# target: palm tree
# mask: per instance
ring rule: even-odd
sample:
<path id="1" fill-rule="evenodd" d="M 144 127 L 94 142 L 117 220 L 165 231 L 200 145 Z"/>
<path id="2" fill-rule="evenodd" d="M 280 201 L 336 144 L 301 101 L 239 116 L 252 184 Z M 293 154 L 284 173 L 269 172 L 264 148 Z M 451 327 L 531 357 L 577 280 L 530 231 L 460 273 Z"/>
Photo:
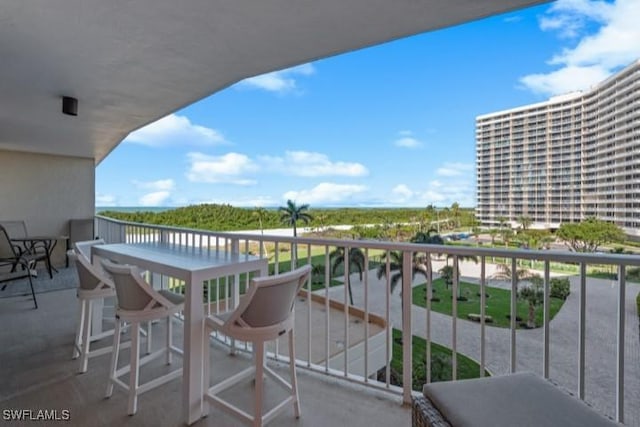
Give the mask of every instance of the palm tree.
<path id="1" fill-rule="evenodd" d="M 503 242 L 504 242 L 505 247 L 508 247 L 509 243 L 511 240 L 514 234 L 512 229 L 508 228 L 504 228 L 501 233 Z"/>
<path id="2" fill-rule="evenodd" d="M 502 230 L 506 224 L 507 222 L 507 218 L 503 216 L 498 216 L 497 219 L 499 223 L 500 230 Z"/>
<path id="3" fill-rule="evenodd" d="M 455 201 L 451 206 L 451 212 L 457 227 L 459 228 L 460 226 L 460 218 L 461 214 L 459 204 Z"/>
<path id="4" fill-rule="evenodd" d="M 438 272 L 440 274 L 440 278 L 444 281 L 446 289 L 447 288 L 453 284 L 454 270 L 452 266 L 446 265 L 441 268 Z"/>
<path id="5" fill-rule="evenodd" d="M 524 280 L 529 280 L 539 276 L 539 275 L 528 270 L 523 268 L 517 268 L 513 273 L 511 267 L 507 264 L 498 264 L 497 267 L 498 271 L 493 275 L 493 278 L 501 280 L 506 280 L 511 281 L 515 273 L 516 291 L 519 283 Z"/>
<path id="6" fill-rule="evenodd" d="M 306 224 L 313 220 L 313 216 L 306 212 L 309 208 L 309 204 L 303 204 L 299 206 L 293 201 L 289 199 L 287 202 L 286 206 L 282 206 L 278 209 L 281 214 L 281 221 L 284 223 L 293 227 L 293 231 L 294 237 L 297 237 L 297 225 L 298 221 L 302 221 Z"/>
<path id="7" fill-rule="evenodd" d="M 519 298 L 528 302 L 528 313 L 527 328 L 535 328 L 535 311 L 538 306 L 542 305 L 544 301 L 543 280 L 540 276 L 536 275 L 529 279 L 532 285 L 523 287 L 518 293 Z"/>
<path id="8" fill-rule="evenodd" d="M 494 228 L 493 228 L 488 231 L 488 232 L 491 238 L 491 244 L 494 245 L 495 243 L 495 238 L 498 233 L 498 230 Z"/>
<path id="9" fill-rule="evenodd" d="M 476 246 L 480 245 L 479 244 L 479 241 L 480 229 L 478 226 L 474 226 L 471 231 L 471 232 L 476 242 Z"/>
<path id="10" fill-rule="evenodd" d="M 289 199 L 286 206 L 282 206 L 278 209 L 281 214 L 281 221 L 293 227 L 293 232 L 294 238 L 297 237 L 297 224 L 299 220 L 307 224 L 313 220 L 313 216 L 306 212 L 309 208 L 309 204 L 304 204 L 297 206 L 295 202 Z M 298 258 L 297 253 L 297 243 L 294 243 L 293 248 L 293 257 L 295 263 Z"/>
<path id="11" fill-rule="evenodd" d="M 363 279 L 363 273 L 365 266 L 365 254 L 360 248 L 350 248 L 348 252 L 349 272 L 353 266 L 358 271 L 360 280 L 361 282 Z M 345 247 L 338 247 L 333 251 L 329 255 L 332 268 L 332 275 L 335 275 L 340 266 L 344 266 L 345 256 Z M 350 280 L 350 273 L 347 277 L 347 283 L 350 302 L 350 305 L 353 305 L 353 301 L 352 290 Z"/>
<path id="12" fill-rule="evenodd" d="M 386 265 L 387 254 L 389 257 L 389 269 L 391 273 L 390 278 L 390 292 L 392 293 L 400 280 L 402 280 L 403 262 L 403 253 L 400 251 L 391 251 L 383 255 L 383 263 L 377 268 L 377 278 L 380 279 L 386 276 L 387 272 Z M 412 261 L 412 278 L 414 278 L 416 274 L 422 274 L 428 281 L 431 276 L 431 264 L 421 257 L 414 253 Z"/>
<path id="13" fill-rule="evenodd" d="M 457 274 L 455 278 L 458 284 L 458 297 L 459 299 L 462 295 L 460 283 L 460 274 L 459 261 L 472 261 L 477 264 L 478 260 L 475 255 L 462 255 L 446 254 L 446 265 L 440 270 L 441 276 L 444 269 L 446 277 L 444 278 L 446 286 L 453 283 L 454 276 L 454 272 Z M 451 259 L 454 261 L 453 266 L 449 267 L 449 260 Z M 448 266 L 451 270 L 447 269 Z"/>
<path id="14" fill-rule="evenodd" d="M 261 241 L 261 246 L 265 255 L 268 257 L 268 254 L 265 246 L 264 239 L 264 221 L 267 215 L 267 210 L 262 207 L 255 207 L 253 213 L 252 211 L 252 216 L 258 219 L 261 235 L 263 237 Z"/>
<path id="15" fill-rule="evenodd" d="M 477 256 L 473 255 L 464 255 L 446 254 L 446 265 L 448 265 L 449 261 L 450 260 L 467 261 L 471 261 L 477 264 L 478 260 Z"/>
<path id="16" fill-rule="evenodd" d="M 526 215 L 521 215 L 523 216 L 518 217 L 518 221 L 521 225 L 523 231 L 527 231 L 527 230 L 532 223 L 532 218 Z"/>
<path id="17" fill-rule="evenodd" d="M 312 264 L 312 268 L 311 273 L 312 283 L 321 283 L 324 279 L 325 266 L 322 264 Z"/>
<path id="18" fill-rule="evenodd" d="M 444 245 L 445 243 L 441 236 L 437 232 L 437 230 L 432 228 L 425 232 L 418 232 L 409 240 L 413 243 L 426 244 L 431 244 Z"/>

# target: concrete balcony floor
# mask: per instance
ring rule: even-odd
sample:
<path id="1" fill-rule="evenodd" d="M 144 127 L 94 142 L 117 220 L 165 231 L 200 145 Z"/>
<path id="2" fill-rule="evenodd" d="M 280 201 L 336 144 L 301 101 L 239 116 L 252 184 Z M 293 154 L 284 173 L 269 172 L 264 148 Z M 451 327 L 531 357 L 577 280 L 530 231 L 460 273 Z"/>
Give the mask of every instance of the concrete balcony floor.
<path id="1" fill-rule="evenodd" d="M 70 410 L 70 421 L 65 425 L 92 426 L 133 425 L 138 426 L 183 426 L 181 412 L 181 379 L 176 380 L 143 394 L 138 400 L 138 413 L 134 416 L 127 416 L 127 393 L 117 387 L 109 400 L 104 398 L 110 354 L 90 359 L 88 373 L 77 374 L 78 361 L 71 358 L 76 318 L 77 302 L 74 289 L 63 289 L 38 294 L 39 310 L 34 310 L 30 296 L 18 296 L 0 299 L 0 361 L 0 414 L 6 409 L 16 410 L 25 409 L 38 410 L 45 409 Z M 293 409 L 286 410 L 269 425 L 278 426 L 368 426 L 410 425 L 410 408 L 401 406 L 399 397 L 298 368 L 302 417 L 297 421 L 293 416 Z M 227 348 L 215 344 L 212 348 L 212 376 L 222 378 L 242 369 L 250 360 L 247 355 L 229 356 Z M 239 422 L 212 408 L 209 415 L 193 425 L 200 426 L 237 426 Z M 142 368 L 141 383 L 158 373 L 181 366 L 181 358 L 175 357 L 174 364 L 167 368 L 161 357 Z M 244 402 L 250 408 L 251 380 L 227 392 L 234 402 Z M 270 400 L 277 399 L 282 391 L 267 379 L 265 395 L 267 408 Z M 164 343 L 163 322 L 154 326 L 154 347 Z M 270 366 L 275 366 L 285 374 L 289 365 L 273 362 Z M 122 350 L 119 366 L 128 361 L 128 350 Z M 176 343 L 181 347 L 181 328 L 176 327 Z M 30 425 L 23 422 L 15 422 L 11 425 Z M 106 339 L 104 345 L 110 345 L 110 339 Z M 34 421 L 32 425 L 45 425 Z"/>

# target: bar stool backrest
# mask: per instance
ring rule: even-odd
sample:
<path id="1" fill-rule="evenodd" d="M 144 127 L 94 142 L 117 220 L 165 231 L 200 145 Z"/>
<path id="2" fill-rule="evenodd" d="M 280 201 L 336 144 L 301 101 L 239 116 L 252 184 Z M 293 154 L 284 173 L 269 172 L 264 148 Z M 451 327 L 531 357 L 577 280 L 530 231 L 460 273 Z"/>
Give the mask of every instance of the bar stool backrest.
<path id="1" fill-rule="evenodd" d="M 140 278 L 137 267 L 129 265 L 123 265 L 115 264 L 107 260 L 103 260 L 102 263 L 104 269 L 112 276 L 115 287 L 119 309 L 130 311 L 139 311 L 147 309 L 153 299 L 150 293 L 151 289 L 150 285 Z"/>
<path id="2" fill-rule="evenodd" d="M 113 289 L 114 285 L 111 278 L 101 269 L 90 263 L 88 259 L 84 255 L 80 254 L 75 250 L 71 250 L 67 252 L 71 259 L 75 261 L 76 268 L 79 280 L 79 285 L 81 289 L 89 291 L 111 288 Z"/>
<path id="3" fill-rule="evenodd" d="M 93 240 L 79 241 L 74 243 L 73 245 L 75 249 L 78 254 L 84 256 L 86 260 L 92 263 L 92 255 L 91 250 L 93 246 L 105 244 L 105 241 L 102 239 L 95 239 Z"/>
<path id="4" fill-rule="evenodd" d="M 106 272 L 111 275 L 116 289 L 116 293 L 118 304 L 118 310 L 133 311 L 143 312 L 147 314 L 151 314 L 157 310 L 162 310 L 166 309 L 170 310 L 175 309 L 179 304 L 172 302 L 169 298 L 174 299 L 161 294 L 165 291 L 157 291 L 142 277 L 140 269 L 136 266 L 130 265 L 115 264 L 109 260 L 105 259 L 101 263 Z"/>
<path id="5" fill-rule="evenodd" d="M 280 324 L 288 320 L 292 313 L 296 296 L 309 276 L 311 268 L 310 266 L 304 266 L 293 271 L 273 276 L 266 276 L 253 279 L 244 304 L 240 305 L 229 320 L 253 328 L 264 328 Z"/>

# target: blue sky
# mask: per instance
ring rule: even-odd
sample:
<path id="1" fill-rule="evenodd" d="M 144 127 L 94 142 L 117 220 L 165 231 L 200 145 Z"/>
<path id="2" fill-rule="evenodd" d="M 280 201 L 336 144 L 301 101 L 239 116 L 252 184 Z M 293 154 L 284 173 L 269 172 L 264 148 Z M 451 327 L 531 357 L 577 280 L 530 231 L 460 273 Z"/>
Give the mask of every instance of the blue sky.
<path id="1" fill-rule="evenodd" d="M 474 132 L 475 116 L 545 100 L 554 95 L 587 88 L 640 57 L 640 0 L 595 1 L 561 0 L 549 5 L 535 7 L 447 29 L 431 32 L 248 79 L 130 134 L 96 169 L 96 206 L 179 206 L 203 203 L 226 203 L 238 206 L 280 206 L 288 199 L 313 206 L 450 206 L 454 201 L 464 206 L 475 206 L 475 145 Z"/>

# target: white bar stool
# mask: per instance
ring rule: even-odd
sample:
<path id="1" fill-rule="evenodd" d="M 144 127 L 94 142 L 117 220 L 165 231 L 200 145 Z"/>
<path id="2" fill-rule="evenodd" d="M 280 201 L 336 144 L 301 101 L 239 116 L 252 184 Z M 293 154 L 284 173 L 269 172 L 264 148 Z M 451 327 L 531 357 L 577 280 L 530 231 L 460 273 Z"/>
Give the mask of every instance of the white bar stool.
<path id="1" fill-rule="evenodd" d="M 67 254 L 75 263 L 79 281 L 77 294 L 79 301 L 78 319 L 74 344 L 73 359 L 80 357 L 79 372 L 83 373 L 87 371 L 89 358 L 106 354 L 112 350 L 110 346 L 91 351 L 91 343 L 113 335 L 114 329 L 95 334 L 92 333 L 94 316 L 94 302 L 98 301 L 102 302 L 106 298 L 115 298 L 116 294 L 114 286 L 110 278 L 106 276 L 103 272 L 90 262 L 90 246 L 105 243 L 102 239 L 84 242 L 78 242 L 76 248 L 68 251 Z M 95 320 L 102 320 L 102 315 Z M 85 254 L 88 249 L 88 258 Z"/>
<path id="2" fill-rule="evenodd" d="M 184 308 L 184 296 L 165 290 L 155 291 L 151 285 L 142 278 L 139 269 L 134 266 L 116 264 L 107 260 L 103 260 L 102 265 L 106 272 L 111 275 L 117 293 L 116 321 L 112 355 L 106 397 L 111 397 L 113 390 L 113 386 L 117 385 L 129 392 L 128 409 L 128 415 L 136 414 L 138 396 L 143 393 L 181 376 L 182 368 L 177 369 L 143 384 L 139 384 L 139 375 L 140 367 L 164 354 L 166 358 L 166 363 L 171 365 L 173 352 L 182 355 L 182 351 L 172 345 L 172 318 Z M 167 322 L 166 327 L 166 346 L 141 358 L 139 346 L 140 323 L 164 318 Z M 122 368 L 117 369 L 120 346 L 120 333 L 123 322 L 129 322 L 131 329 L 131 352 L 129 365 Z M 129 384 L 125 384 L 119 377 L 129 372 Z"/>
<path id="3" fill-rule="evenodd" d="M 235 310 L 206 318 L 204 338 L 204 400 L 247 423 L 256 427 L 260 427 L 275 418 L 289 403 L 293 403 L 296 418 L 300 418 L 300 412 L 295 363 L 294 320 L 294 304 L 296 296 L 310 275 L 311 266 L 307 265 L 290 272 L 268 277 L 253 278 L 247 292 Z M 215 330 L 233 339 L 252 343 L 254 354 L 254 365 L 210 387 L 209 335 Z M 276 339 L 288 332 L 289 349 L 290 383 L 266 365 L 264 343 Z M 255 380 L 254 405 L 254 413 L 252 415 L 219 396 L 222 392 L 241 381 L 252 376 Z M 266 412 L 263 412 L 263 382 L 265 374 L 271 377 L 275 383 L 288 392 L 289 396 Z"/>

